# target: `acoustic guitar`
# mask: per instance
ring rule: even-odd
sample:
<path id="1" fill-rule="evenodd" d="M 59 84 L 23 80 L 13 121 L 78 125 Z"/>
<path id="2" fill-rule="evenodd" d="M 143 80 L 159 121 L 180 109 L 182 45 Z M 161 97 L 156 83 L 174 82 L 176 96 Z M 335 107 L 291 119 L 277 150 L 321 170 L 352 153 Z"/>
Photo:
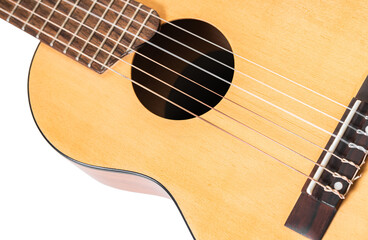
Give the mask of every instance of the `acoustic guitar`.
<path id="1" fill-rule="evenodd" d="M 140 2 L 131 0 L 0 0 L 0 17 L 42 41 L 33 59 L 29 77 L 29 100 L 34 119 L 40 131 L 51 146 L 86 172 L 103 183 L 117 188 L 167 197 L 175 201 L 194 239 L 368 239 L 368 179 L 363 175 L 368 149 L 368 68 L 368 3 L 362 0 L 352 1 L 286 1 L 214 0 L 208 1 L 144 0 Z"/>

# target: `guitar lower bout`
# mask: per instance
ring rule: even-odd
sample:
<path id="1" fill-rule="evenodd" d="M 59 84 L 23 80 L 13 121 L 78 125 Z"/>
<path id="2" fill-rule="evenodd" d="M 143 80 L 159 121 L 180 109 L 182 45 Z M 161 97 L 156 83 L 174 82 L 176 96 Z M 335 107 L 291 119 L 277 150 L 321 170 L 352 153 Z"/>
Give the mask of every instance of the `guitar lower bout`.
<path id="1" fill-rule="evenodd" d="M 33 116 L 42 134 L 53 147 L 99 181 L 115 187 L 172 198 L 178 206 L 195 239 L 305 239 L 284 226 L 306 180 L 305 176 L 299 175 L 227 134 L 200 120 L 181 111 L 176 111 L 141 91 L 129 81 L 111 71 L 99 74 L 41 43 L 35 55 L 29 77 L 29 98 Z M 326 3 L 312 2 L 238 1 L 226 5 L 222 0 L 204 1 L 186 1 L 182 3 L 172 0 L 148 0 L 143 3 L 156 10 L 162 18 L 172 21 L 191 18 L 202 23 L 220 45 L 242 56 L 246 56 L 258 63 L 266 66 L 342 103 L 348 104 L 358 91 L 367 73 L 368 60 L 366 35 L 367 13 L 364 1 L 358 1 L 350 4 L 342 2 Z M 364 177 L 357 182 L 339 210 L 323 239 L 365 239 L 367 234 L 368 210 L 366 203 L 368 192 L 368 178 Z M 286 92 L 326 111 L 340 119 L 345 110 L 310 93 L 233 55 L 203 47 L 216 57 L 223 57 L 224 62 Z M 315 166 L 257 134 L 246 129 L 214 111 L 188 104 L 197 114 L 265 150 L 276 155 L 287 163 L 309 174 Z M 328 136 L 253 98 L 235 87 L 224 87 L 219 83 L 217 93 L 254 110 L 263 116 L 272 119 L 324 147 L 329 140 Z M 328 130 L 334 131 L 337 123 L 256 83 L 238 72 L 214 66 L 225 79 L 270 101 L 278 104 Z M 277 139 L 316 160 L 321 154 L 320 150 L 290 136 L 254 115 L 217 96 L 206 103 Z M 175 94 L 159 84 L 152 86 L 153 78 L 144 78 L 127 63 L 152 70 L 152 66 L 137 55 L 131 54 L 122 59 L 128 63 L 119 61 L 111 68 L 125 76 L 136 78 L 144 85 L 162 92 L 166 96 L 176 98 Z M 166 61 L 181 72 L 194 71 L 186 64 L 180 65 L 166 56 L 153 53 L 157 61 Z M 169 82 L 169 74 L 157 67 L 155 74 Z M 152 53 L 150 46 L 146 45 L 138 50 L 145 54 Z M 192 55 L 195 64 L 208 64 Z M 182 87 L 184 81 L 178 78 L 176 83 Z M 181 51 L 173 45 L 173 51 Z"/>

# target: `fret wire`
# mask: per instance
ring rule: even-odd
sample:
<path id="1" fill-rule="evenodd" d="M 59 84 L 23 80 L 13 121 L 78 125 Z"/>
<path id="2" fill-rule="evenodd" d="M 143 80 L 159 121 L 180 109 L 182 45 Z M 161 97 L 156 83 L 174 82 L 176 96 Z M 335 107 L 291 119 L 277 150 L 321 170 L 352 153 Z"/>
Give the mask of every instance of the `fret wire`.
<path id="1" fill-rule="evenodd" d="M 113 24 L 111 26 L 106 36 L 99 46 L 99 48 L 96 52 L 92 58 L 93 59 L 89 62 L 88 66 L 91 67 L 92 62 L 93 63 L 97 56 L 100 51 L 101 48 L 103 48 L 103 46 L 109 37 L 111 33 L 117 24 L 118 22 L 121 18 L 121 16 L 124 12 L 128 6 L 128 4 L 129 0 L 127 0 L 127 1 L 124 6 L 119 13 Z"/>
<path id="2" fill-rule="evenodd" d="M 22 0 L 18 0 L 15 5 L 11 12 L 6 20 L 8 23 L 10 21 L 10 17 L 11 18 L 18 7 L 20 3 Z"/>
<path id="3" fill-rule="evenodd" d="M 90 13 L 94 7 L 97 3 L 97 1 L 93 1 L 93 2 L 87 11 L 85 16 L 83 18 L 75 33 L 77 33 L 71 37 L 73 38 L 71 38 L 63 51 L 64 55 L 65 53 L 66 55 L 67 49 L 69 49 L 72 43 L 82 26 L 84 26 L 84 24 L 86 20 L 90 14 Z"/>
<path id="4" fill-rule="evenodd" d="M 142 5 L 143 4 L 139 4 L 130 20 L 129 21 L 124 30 L 121 34 L 118 40 L 119 41 L 116 41 L 115 45 L 111 52 L 112 56 L 113 55 L 116 49 L 120 44 L 121 41 L 125 35 L 125 34 L 128 30 L 136 16 L 140 10 L 140 9 Z M 111 56 L 105 60 L 104 65 L 108 64 L 107 63 L 111 58 Z"/>
<path id="5" fill-rule="evenodd" d="M 33 8 L 31 12 L 30 13 L 30 14 L 25 22 L 22 27 L 23 32 L 24 31 L 26 26 L 34 14 L 41 2 L 42 1 L 38 1 L 34 7 Z"/>
<path id="6" fill-rule="evenodd" d="M 134 36 L 134 37 L 127 49 L 127 51 L 129 51 L 135 42 L 137 38 L 143 29 L 143 27 L 145 27 L 147 22 L 149 19 L 151 15 L 154 10 L 152 8 L 147 15 L 144 21 L 141 25 L 141 26 L 137 32 Z"/>
<path id="7" fill-rule="evenodd" d="M 55 36 L 56 36 L 57 39 L 59 35 L 65 26 L 69 19 L 73 13 L 76 7 L 79 3 L 82 0 L 77 0 L 75 4 L 74 4 L 72 8 L 69 12 L 64 21 L 60 27 L 58 31 Z M 55 40 L 54 38 L 50 44 L 51 48 L 54 44 Z"/>
<path id="8" fill-rule="evenodd" d="M 43 31 L 50 19 L 53 15 L 57 7 L 58 7 L 62 0 L 58 0 L 58 1 L 51 10 L 49 15 L 40 29 L 40 30 L 36 36 L 36 38 L 39 38 L 40 35 L 42 31 Z"/>
<path id="9" fill-rule="evenodd" d="M 78 61 L 81 55 L 81 52 L 85 52 L 84 51 L 88 45 L 88 44 L 94 35 L 100 25 L 102 21 L 103 20 L 110 9 L 112 5 L 115 1 L 116 0 L 111 0 L 111 1 L 108 6 L 107 5 L 103 13 L 99 19 L 97 23 L 90 34 L 88 38 L 85 42 L 80 52 L 76 58 L 77 62 Z"/>

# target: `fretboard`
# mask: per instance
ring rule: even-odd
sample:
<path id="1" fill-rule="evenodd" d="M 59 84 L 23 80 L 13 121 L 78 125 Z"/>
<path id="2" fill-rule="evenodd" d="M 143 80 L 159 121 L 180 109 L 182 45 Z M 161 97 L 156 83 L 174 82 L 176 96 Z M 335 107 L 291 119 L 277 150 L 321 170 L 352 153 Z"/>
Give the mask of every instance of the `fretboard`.
<path id="1" fill-rule="evenodd" d="M 160 22 L 155 11 L 135 1 L 123 0 L 0 0 L 0 18 L 5 20 L 28 33 L 36 37 L 53 48 L 72 58 L 99 73 L 102 73 L 127 54 L 152 38 L 159 26 Z"/>

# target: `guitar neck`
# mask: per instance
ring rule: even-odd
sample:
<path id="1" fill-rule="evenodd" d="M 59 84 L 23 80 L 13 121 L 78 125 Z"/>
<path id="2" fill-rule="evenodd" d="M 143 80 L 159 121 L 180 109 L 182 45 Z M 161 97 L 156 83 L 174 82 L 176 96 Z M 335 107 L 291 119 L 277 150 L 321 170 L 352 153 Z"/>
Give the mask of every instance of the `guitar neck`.
<path id="1" fill-rule="evenodd" d="M 17 27 L 34 36 L 58 51 L 74 59 L 80 63 L 99 73 L 103 73 L 107 68 L 111 66 L 119 59 L 128 54 L 130 50 L 138 48 L 142 44 L 152 38 L 159 26 L 160 22 L 155 11 L 135 1 L 115 0 L 59 0 L 55 1 L 49 0 L 2 0 L 0 3 L 0 17 Z"/>

